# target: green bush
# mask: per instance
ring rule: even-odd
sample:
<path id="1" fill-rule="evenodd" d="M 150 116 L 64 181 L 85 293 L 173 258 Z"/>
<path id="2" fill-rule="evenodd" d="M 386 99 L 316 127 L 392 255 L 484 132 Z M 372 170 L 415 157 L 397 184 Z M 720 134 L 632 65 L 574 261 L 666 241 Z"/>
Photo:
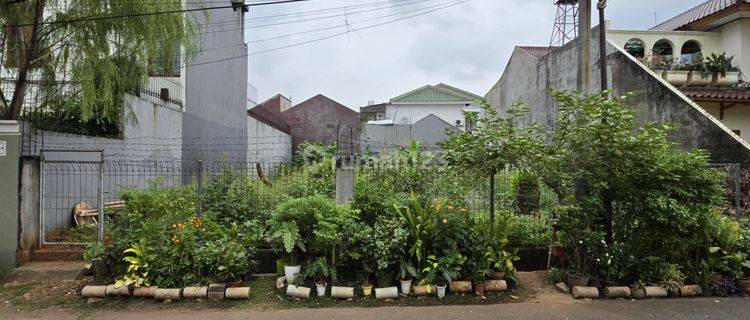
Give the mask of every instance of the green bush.
<path id="1" fill-rule="evenodd" d="M 500 215 L 497 219 L 497 224 L 502 233 L 506 235 L 509 243 L 509 247 L 548 247 L 551 243 L 551 226 L 549 221 L 545 218 L 538 218 L 531 216 L 520 216 L 510 213 Z"/>
<path id="2" fill-rule="evenodd" d="M 150 283 L 162 287 L 180 287 L 188 285 L 237 281 L 250 272 L 253 264 L 248 255 L 253 249 L 242 244 L 241 235 L 235 224 L 225 225 L 214 220 L 210 217 L 200 218 L 195 215 L 197 201 L 195 185 L 162 187 L 157 181 L 144 190 L 126 189 L 121 193 L 121 197 L 126 203 L 125 208 L 113 211 L 109 214 L 111 221 L 106 238 L 105 254 L 114 266 L 114 276 L 142 284 Z M 147 271 L 135 272 L 131 265 L 136 264 L 148 264 Z"/>

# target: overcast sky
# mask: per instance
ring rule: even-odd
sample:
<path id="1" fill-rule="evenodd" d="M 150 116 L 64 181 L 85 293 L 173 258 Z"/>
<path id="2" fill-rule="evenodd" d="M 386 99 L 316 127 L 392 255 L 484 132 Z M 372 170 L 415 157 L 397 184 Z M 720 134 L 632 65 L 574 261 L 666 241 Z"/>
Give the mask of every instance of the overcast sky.
<path id="1" fill-rule="evenodd" d="M 248 51 L 255 52 L 283 47 L 341 33 L 347 34 L 329 39 L 271 52 L 249 56 L 249 80 L 258 90 L 258 103 L 280 92 L 292 98 L 294 105 L 320 93 L 356 110 L 371 100 L 379 103 L 423 85 L 443 82 L 483 96 L 500 76 L 514 47 L 518 45 L 548 45 L 556 9 L 551 0 L 473 0 L 440 10 L 410 18 L 405 18 L 456 2 L 453 0 L 394 0 L 389 3 L 379 0 L 314 0 L 308 2 L 259 7 L 254 8 L 247 17 L 246 41 L 250 42 Z M 705 0 L 610 0 L 607 15 L 614 29 L 645 29 L 653 26 L 655 20 L 663 21 L 700 3 Z M 314 15 L 296 16 L 292 19 L 276 20 L 252 20 L 261 17 L 354 5 L 371 4 L 375 2 L 384 3 L 377 6 L 350 8 Z M 259 40 L 333 26 L 341 26 L 333 29 L 266 41 Z M 348 21 L 350 30 L 402 18 L 404 20 L 369 29 L 346 33 Z M 260 27 L 256 26 L 288 22 L 297 20 L 313 20 Z M 337 16 L 324 19 L 314 19 L 322 16 Z"/>

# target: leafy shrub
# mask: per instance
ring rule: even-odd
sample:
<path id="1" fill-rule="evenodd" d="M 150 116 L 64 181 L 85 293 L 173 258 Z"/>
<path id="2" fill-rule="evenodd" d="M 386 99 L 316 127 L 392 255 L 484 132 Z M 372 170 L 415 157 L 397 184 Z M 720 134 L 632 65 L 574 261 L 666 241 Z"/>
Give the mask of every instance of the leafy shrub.
<path id="1" fill-rule="evenodd" d="M 557 268 L 552 268 L 548 271 L 547 278 L 548 283 L 552 284 L 556 284 L 565 281 L 565 274 L 564 270 Z"/>
<path id="2" fill-rule="evenodd" d="M 551 229 L 550 222 L 545 218 L 536 218 L 532 216 L 520 216 L 510 213 L 497 216 L 497 225 L 501 233 L 507 236 L 510 247 L 548 247 L 551 243 Z"/>
<path id="3" fill-rule="evenodd" d="M 124 276 L 122 284 L 152 284 L 163 287 L 179 287 L 188 285 L 236 281 L 249 272 L 253 264 L 247 256 L 252 252 L 252 247 L 245 247 L 240 240 L 241 235 L 235 224 L 227 226 L 216 222 L 210 217 L 199 218 L 195 214 L 197 201 L 195 186 L 161 186 L 157 180 L 144 190 L 126 189 L 121 193 L 121 197 L 126 203 L 125 208 L 110 213 L 111 222 L 106 241 L 106 252 L 114 266 L 116 276 Z M 139 266 L 136 271 L 133 266 Z"/>

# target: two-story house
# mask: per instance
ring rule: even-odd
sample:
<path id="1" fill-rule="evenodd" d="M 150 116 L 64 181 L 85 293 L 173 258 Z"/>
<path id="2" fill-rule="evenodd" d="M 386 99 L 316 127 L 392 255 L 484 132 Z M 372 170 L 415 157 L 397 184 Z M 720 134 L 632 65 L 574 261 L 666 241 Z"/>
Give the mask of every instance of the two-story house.
<path id="1" fill-rule="evenodd" d="M 436 85 L 427 85 L 392 98 L 388 103 L 367 106 L 361 108 L 361 112 L 363 121 L 374 121 L 373 124 L 413 124 L 428 116 L 433 115 L 452 125 L 464 130 L 474 125 L 468 124 L 464 112 L 481 112 L 480 101 L 482 97 L 464 90 L 441 83 Z"/>
<path id="2" fill-rule="evenodd" d="M 745 140 L 750 142 L 750 88 L 747 83 L 750 70 L 750 0 L 709 0 L 661 23 L 647 30 L 607 30 L 607 37 L 611 42 L 624 48 L 628 53 L 644 62 L 654 71 L 734 132 Z M 698 66 L 706 58 L 723 54 L 728 58 L 734 57 L 725 75 L 708 74 Z"/>

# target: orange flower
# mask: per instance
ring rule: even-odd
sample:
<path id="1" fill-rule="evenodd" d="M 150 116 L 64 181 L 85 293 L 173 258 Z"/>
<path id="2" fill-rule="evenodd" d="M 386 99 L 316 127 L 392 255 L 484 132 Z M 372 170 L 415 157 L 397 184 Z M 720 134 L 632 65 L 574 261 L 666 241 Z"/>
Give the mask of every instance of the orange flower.
<path id="1" fill-rule="evenodd" d="M 441 205 L 439 204 L 435 204 L 434 209 L 435 207 L 435 210 L 439 212 L 441 209 Z"/>

